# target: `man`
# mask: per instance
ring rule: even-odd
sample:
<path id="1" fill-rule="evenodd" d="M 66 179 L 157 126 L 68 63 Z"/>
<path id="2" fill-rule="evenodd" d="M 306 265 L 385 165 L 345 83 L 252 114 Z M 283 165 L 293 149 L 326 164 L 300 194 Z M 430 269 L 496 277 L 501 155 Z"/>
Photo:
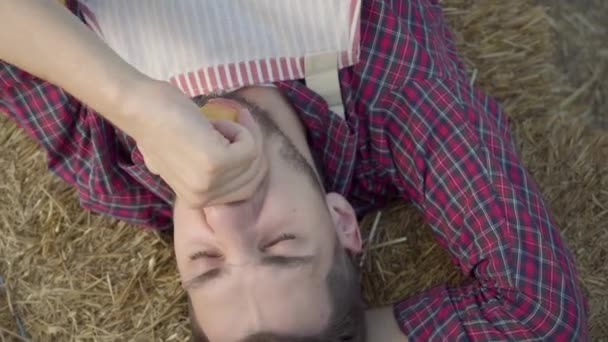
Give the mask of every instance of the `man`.
<path id="1" fill-rule="evenodd" d="M 573 260 L 563 243 L 540 194 L 516 155 L 503 113 L 496 102 L 471 85 L 453 47 L 438 4 L 432 1 L 364 1 L 361 10 L 361 56 L 359 64 L 339 71 L 346 116 L 345 120 L 332 113 L 323 99 L 299 81 L 277 82 L 276 87 L 249 87 L 224 96 L 196 99 L 199 105 L 210 102 L 239 111 L 238 127 L 244 127 L 260 163 L 250 169 L 268 168 L 244 181 L 256 186 L 238 201 L 208 202 L 201 211 L 179 195 L 173 203 L 169 186 L 147 170 L 133 140 L 90 109 L 55 87 L 4 62 L 0 71 L 3 88 L 0 110 L 12 116 L 50 152 L 50 168 L 79 189 L 84 206 L 137 223 L 162 226 L 173 219 L 176 260 L 190 303 L 194 329 L 201 340 L 220 341 L 361 341 L 364 337 L 362 310 L 350 257 L 362 248 L 356 218 L 395 199 L 409 200 L 419 207 L 437 238 L 471 280 L 457 287 L 442 285 L 394 305 L 368 313 L 367 320 L 369 341 L 397 340 L 586 340 L 586 306 L 577 283 Z M 230 142 L 239 141 L 237 126 L 222 120 L 213 126 Z M 242 183 L 239 179 L 230 185 L 236 190 Z"/>

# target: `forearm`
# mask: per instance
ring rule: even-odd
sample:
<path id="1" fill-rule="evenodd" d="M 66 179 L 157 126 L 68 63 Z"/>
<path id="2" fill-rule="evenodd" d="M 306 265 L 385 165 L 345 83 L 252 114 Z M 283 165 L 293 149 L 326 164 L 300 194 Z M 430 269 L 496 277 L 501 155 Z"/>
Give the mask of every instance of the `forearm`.
<path id="1" fill-rule="evenodd" d="M 64 7 L 55 0 L 20 0 L 0 2 L 0 59 L 15 65 L 37 76 L 61 87 L 84 103 L 91 107 L 121 128 L 128 131 L 130 119 L 119 109 L 124 100 L 126 89 L 130 89 L 147 78 L 123 60 L 90 30 Z"/>

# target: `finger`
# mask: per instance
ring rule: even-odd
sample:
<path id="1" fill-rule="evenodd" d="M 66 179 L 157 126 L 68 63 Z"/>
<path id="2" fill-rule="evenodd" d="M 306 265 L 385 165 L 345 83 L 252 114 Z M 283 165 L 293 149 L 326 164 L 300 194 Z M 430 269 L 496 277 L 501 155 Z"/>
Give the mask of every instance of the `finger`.
<path id="1" fill-rule="evenodd" d="M 141 146 L 137 146 L 137 147 L 143 158 L 144 162 L 144 164 L 146 167 L 152 174 L 159 175 L 158 169 L 155 165 L 153 156 L 144 151 L 144 150 Z"/>
<path id="2" fill-rule="evenodd" d="M 257 160 L 254 164 L 237 178 L 231 179 L 229 183 L 223 183 L 222 186 L 215 189 L 210 190 L 209 195 L 208 203 L 216 205 L 228 203 L 236 201 L 244 200 L 253 195 L 260 184 L 268 172 L 267 162 L 261 160 Z"/>
<path id="3" fill-rule="evenodd" d="M 256 121 L 251 113 L 248 109 L 243 109 L 238 112 L 237 117 L 236 123 L 229 121 L 228 122 L 224 121 L 219 125 L 221 125 L 220 129 L 226 129 L 230 131 L 222 132 L 230 135 L 223 135 L 226 137 L 234 144 L 238 143 L 241 139 L 240 138 L 245 136 L 241 135 L 243 132 L 239 130 L 244 127 L 246 132 L 250 134 L 254 141 L 259 147 L 263 142 L 263 136 L 262 131 L 260 125 Z"/>
<path id="4" fill-rule="evenodd" d="M 237 122 L 244 126 L 250 131 L 252 135 L 254 140 L 260 147 L 263 146 L 263 134 L 262 130 L 260 126 L 254 118 L 252 114 L 247 110 L 241 110 L 238 114 L 237 118 Z"/>
<path id="5" fill-rule="evenodd" d="M 219 177 L 217 182 L 215 182 L 216 186 L 211 191 L 215 190 L 215 188 L 220 188 L 224 187 L 224 184 L 228 184 L 236 182 L 240 180 L 241 182 L 254 179 L 256 174 L 260 172 L 267 172 L 268 168 L 268 162 L 264 153 L 262 152 L 258 153 L 256 158 L 249 163 L 242 163 L 239 167 L 235 167 L 222 174 L 220 179 Z"/>
<path id="6" fill-rule="evenodd" d="M 218 186 L 206 192 L 206 205 L 214 205 L 225 204 L 236 201 L 244 200 L 254 192 L 250 190 L 256 188 L 258 184 L 255 181 L 257 171 L 252 169 L 246 171 L 246 173 L 241 175 L 237 178 L 230 179 L 230 182 L 223 182 Z M 248 189 L 244 191 L 239 191 L 244 187 Z"/>
<path id="7" fill-rule="evenodd" d="M 231 142 L 229 143 L 235 143 L 240 137 L 240 140 L 246 138 L 245 134 L 249 133 L 248 129 L 242 125 L 238 123 L 232 121 L 226 120 L 212 120 L 211 123 L 216 130 L 225 138 Z"/>
<path id="8" fill-rule="evenodd" d="M 244 200 L 253 195 L 266 174 L 268 170 L 265 162 L 256 160 L 251 167 L 232 170 L 226 175 L 215 182 L 216 186 L 208 188 L 196 188 L 186 179 L 175 175 L 171 170 L 162 170 L 160 175 L 174 192 L 180 197 L 185 205 L 192 209 L 199 209 L 206 206 L 213 205 L 226 204 L 232 202 Z"/>
<path id="9" fill-rule="evenodd" d="M 227 191 L 226 186 L 235 182 L 244 183 L 255 177 L 255 170 L 260 168 L 260 162 L 255 160 L 250 163 L 242 163 L 229 168 L 224 165 L 217 169 L 223 172 L 207 172 L 192 165 L 183 172 L 178 172 L 177 169 L 170 167 L 163 167 L 158 170 L 161 177 L 170 187 L 184 199 L 184 203 L 189 207 L 195 207 L 199 208 L 209 203 L 210 199 L 217 197 L 220 194 Z M 160 165 L 167 166 L 180 164 L 183 160 L 174 160 L 172 159 Z"/>
<path id="10" fill-rule="evenodd" d="M 174 163 L 158 163 L 159 168 L 155 168 L 154 172 L 167 184 L 176 195 L 180 197 L 187 206 L 193 208 L 200 208 L 204 203 L 207 197 L 198 195 L 201 192 L 193 191 L 197 189 L 192 186 L 192 182 L 182 173 L 171 167 L 165 167 L 168 165 L 175 165 L 175 161 Z M 154 154 L 148 154 L 150 160 L 158 160 Z"/>
<path id="11" fill-rule="evenodd" d="M 230 184 L 227 188 L 223 188 L 214 193 L 209 193 L 204 206 L 222 205 L 246 200 L 253 196 L 258 188 L 263 178 L 259 176 L 259 182 L 257 179 L 254 181 L 248 180 L 244 182 L 237 182 Z"/>
<path id="12" fill-rule="evenodd" d="M 209 186 L 199 183 L 201 179 L 192 179 L 192 177 L 214 177 L 211 175 L 207 175 L 194 173 L 192 176 L 179 175 L 182 177 L 172 177 L 173 183 L 170 184 L 176 193 L 179 193 L 184 200 L 186 206 L 192 208 L 199 208 L 213 204 L 224 204 L 228 202 L 219 203 L 213 199 L 223 196 L 227 193 L 231 192 L 249 182 L 255 177 L 255 170 L 259 169 L 258 164 L 254 162 L 255 166 L 247 165 L 232 169 L 221 175 L 211 183 L 208 184 Z M 246 194 L 237 193 L 238 196 L 246 196 Z M 246 199 L 241 197 L 239 200 Z M 202 184 L 197 186 L 196 183 Z"/>
<path id="13" fill-rule="evenodd" d="M 193 192 L 187 181 L 177 175 L 177 173 L 171 168 L 161 169 L 159 175 L 163 180 L 176 195 L 178 197 L 190 208 L 200 208 L 204 203 L 205 199 Z"/>
<path id="14" fill-rule="evenodd" d="M 201 202 L 199 197 L 194 195 L 192 192 L 187 191 L 183 191 L 179 189 L 174 189 L 172 190 L 175 192 L 176 198 L 180 198 L 180 202 L 184 204 L 187 209 L 194 210 L 199 209 L 204 207 L 205 204 Z"/>
<path id="15" fill-rule="evenodd" d="M 226 203 L 230 201 L 242 200 L 253 194 L 268 172 L 269 167 L 267 159 L 264 152 L 264 143 L 263 134 L 260 126 L 248 110 L 241 110 L 238 115 L 237 121 L 242 125 L 247 128 L 254 138 L 256 155 L 256 159 L 249 165 L 250 169 L 241 175 L 239 180 L 233 180 L 234 183 L 240 185 L 229 192 L 225 190 L 219 192 L 216 198 L 214 192 L 211 201 L 217 203 Z"/>
<path id="16" fill-rule="evenodd" d="M 264 178 L 260 172 L 255 180 L 247 182 L 244 185 L 240 186 L 229 192 L 224 192 L 214 199 L 209 201 L 210 205 L 215 205 L 227 203 L 231 203 L 246 200 L 254 196 L 257 191 L 259 191 L 259 187 L 262 182 Z"/>
<path id="17" fill-rule="evenodd" d="M 235 165 L 251 163 L 257 156 L 261 152 L 251 133 L 248 129 L 241 125 L 233 122 L 222 120 L 212 122 L 213 125 L 222 136 L 229 141 L 229 144 L 224 145 L 214 150 L 216 154 L 213 159 L 217 161 L 217 165 L 221 165 L 222 169 L 234 167 Z"/>
<path id="18" fill-rule="evenodd" d="M 261 171 L 254 174 L 254 178 L 245 181 L 241 184 L 239 186 L 235 186 L 231 191 L 225 191 L 221 192 L 218 196 L 210 200 L 209 202 L 219 204 L 224 203 L 228 203 L 245 200 L 251 197 L 259 190 L 259 186 L 263 181 L 267 173 Z"/>

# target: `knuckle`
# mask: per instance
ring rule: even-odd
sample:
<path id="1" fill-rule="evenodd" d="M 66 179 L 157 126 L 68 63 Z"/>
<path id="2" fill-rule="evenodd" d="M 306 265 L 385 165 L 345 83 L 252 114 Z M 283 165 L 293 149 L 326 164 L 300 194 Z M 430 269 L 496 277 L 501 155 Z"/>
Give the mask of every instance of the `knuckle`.
<path id="1" fill-rule="evenodd" d="M 254 195 L 257 189 L 257 182 L 251 182 L 245 186 L 241 188 L 241 192 L 243 195 L 248 197 Z"/>
<path id="2" fill-rule="evenodd" d="M 194 205 L 197 207 L 202 207 L 207 205 L 209 201 L 208 197 L 206 195 L 202 194 L 201 194 L 196 197 Z"/>
<path id="3" fill-rule="evenodd" d="M 195 190 L 194 191 L 198 194 L 204 194 L 209 191 L 212 185 L 210 178 L 206 177 L 202 177 L 199 175 L 198 177 L 194 178 L 192 183 Z"/>
<path id="4" fill-rule="evenodd" d="M 219 160 L 217 158 L 213 158 L 215 159 L 208 160 L 203 163 L 205 172 L 211 174 L 217 174 L 223 171 L 223 163 Z"/>
<path id="5" fill-rule="evenodd" d="M 192 204 L 198 207 L 206 205 L 209 201 L 210 200 L 207 192 L 205 191 L 195 191 L 193 194 L 192 199 L 193 203 Z"/>

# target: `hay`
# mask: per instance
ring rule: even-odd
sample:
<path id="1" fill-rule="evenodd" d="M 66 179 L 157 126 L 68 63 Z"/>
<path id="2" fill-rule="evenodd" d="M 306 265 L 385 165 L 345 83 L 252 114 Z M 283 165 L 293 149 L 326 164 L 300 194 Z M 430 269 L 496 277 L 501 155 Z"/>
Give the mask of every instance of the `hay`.
<path id="1" fill-rule="evenodd" d="M 603 129 L 602 118 L 608 117 L 605 66 L 606 56 L 605 31 L 598 8 L 607 13 L 604 0 L 595 0 L 597 7 L 578 9 L 562 0 L 539 1 L 552 8 L 539 7 L 534 0 L 494 1 L 451 0 L 442 2 L 448 18 L 456 32 L 459 48 L 476 83 L 500 99 L 508 113 L 524 161 L 538 182 L 577 261 L 583 286 L 590 299 L 592 337 L 608 339 L 608 169 L 608 133 Z M 79 209 L 75 193 L 46 172 L 43 153 L 4 116 L 0 116 L 0 236 L 0 274 L 7 284 L 0 286 L 0 341 L 19 340 L 18 320 L 22 321 L 26 332 L 36 340 L 51 341 L 89 340 L 93 341 L 185 341 L 188 337 L 185 300 L 177 280 L 170 238 L 158 233 L 145 231 Z M 416 211 L 408 205 L 397 204 L 384 209 L 373 240 L 369 238 L 362 279 L 366 299 L 375 304 L 388 303 L 441 282 L 457 282 L 463 278 L 452 265 L 446 253 L 435 242 Z M 366 238 L 376 217 L 373 212 L 361 222 Z M 574 58 L 579 61 L 582 69 L 563 63 Z"/>
<path id="2" fill-rule="evenodd" d="M 157 233 L 137 230 L 124 224 L 80 210 L 73 191 L 46 173 L 41 155 L 33 145 L 18 132 L 3 136 L 0 164 L 8 166 L 2 175 L 5 181 L 0 189 L 1 227 L 3 237 L 0 241 L 1 256 L 0 271 L 7 282 L 6 292 L 7 310 L 3 307 L 0 325 L 9 331 L 17 332 L 11 316 L 22 317 L 29 334 L 41 340 L 123 340 L 125 336 L 138 340 L 165 340 L 175 333 L 185 338 L 183 295 L 176 277 L 169 241 Z"/>
<path id="3" fill-rule="evenodd" d="M 558 41 L 555 60 L 561 74 L 560 84 L 564 85 L 566 98 L 561 102 L 561 108 L 569 108 L 592 125 L 597 127 L 608 128 L 608 66 L 608 26 L 606 22 L 608 15 L 608 2 L 601 0 L 573 1 L 563 0 L 544 0 L 550 7 L 551 23 Z"/>

